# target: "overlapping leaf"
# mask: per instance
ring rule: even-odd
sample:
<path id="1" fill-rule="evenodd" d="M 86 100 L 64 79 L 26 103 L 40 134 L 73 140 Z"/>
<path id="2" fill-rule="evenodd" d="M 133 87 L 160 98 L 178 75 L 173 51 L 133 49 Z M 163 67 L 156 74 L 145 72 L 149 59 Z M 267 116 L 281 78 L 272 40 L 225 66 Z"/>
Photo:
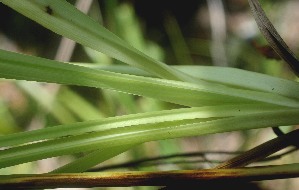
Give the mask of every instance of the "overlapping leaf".
<path id="1" fill-rule="evenodd" d="M 5 149 L 0 151 L 0 168 L 51 157 L 82 152 L 93 152 L 74 163 L 82 166 L 74 171 L 71 164 L 55 171 L 58 172 L 82 171 L 102 161 L 120 153 L 138 144 L 150 141 L 249 129 L 282 125 L 291 125 L 299 123 L 299 101 L 297 96 L 299 89 L 299 85 L 294 82 L 249 72 L 231 69 L 194 67 L 174 68 L 154 60 L 136 50 L 66 2 L 58 0 L 0 0 L 2 2 L 53 31 L 70 38 L 84 45 L 104 53 L 119 60 L 142 69 L 141 71 L 130 68 L 125 68 L 125 72 L 112 68 L 97 69 L 64 63 L 0 50 L 0 78 L 45 82 L 110 89 L 136 95 L 149 97 L 194 108 L 189 108 L 123 116 L 59 126 L 0 137 L 0 144 Z M 276 33 L 268 33 L 278 39 Z M 256 4 L 251 4 L 258 10 Z M 96 154 L 98 160 L 93 159 Z"/>

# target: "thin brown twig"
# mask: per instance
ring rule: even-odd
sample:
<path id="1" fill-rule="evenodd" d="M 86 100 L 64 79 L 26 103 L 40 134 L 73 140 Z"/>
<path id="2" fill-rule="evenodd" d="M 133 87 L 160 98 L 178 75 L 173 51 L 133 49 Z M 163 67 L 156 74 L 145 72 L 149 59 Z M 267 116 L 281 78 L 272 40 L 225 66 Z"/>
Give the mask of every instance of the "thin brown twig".
<path id="1" fill-rule="evenodd" d="M 160 164 L 157 162 L 170 159 L 185 158 L 194 158 L 198 157 L 202 158 L 206 155 L 208 154 L 219 155 L 237 155 L 242 153 L 244 152 L 238 151 L 233 152 L 223 151 L 203 151 L 201 152 L 196 152 L 184 153 L 172 154 L 161 156 L 147 158 L 143 158 L 138 160 L 131 161 L 113 165 L 110 165 L 93 168 L 87 171 L 89 172 L 93 172 L 102 171 L 110 169 L 124 168 L 133 167 L 138 167 L 146 165 L 146 166 L 151 165 L 151 162 L 153 165 Z M 168 164 L 174 162 L 167 162 Z M 201 160 L 201 162 L 205 161 L 206 160 Z M 210 161 L 209 159 L 208 162 Z M 187 160 L 186 163 L 188 162 Z"/>
<path id="2" fill-rule="evenodd" d="M 137 186 L 167 186 L 184 185 L 188 186 L 193 185 L 198 185 L 218 183 L 236 183 L 254 181 L 279 179 L 299 177 L 298 164 L 290 164 L 289 165 L 269 166 L 248 168 L 228 169 L 191 170 L 148 172 L 133 171 L 131 172 L 98 172 L 86 173 L 64 174 L 48 174 L 26 175 L 14 175 L 0 176 L 0 188 L 3 189 L 26 189 L 47 188 L 70 187 L 114 187 Z"/>
<path id="3" fill-rule="evenodd" d="M 221 164 L 214 168 L 217 169 L 232 168 L 243 167 L 249 164 L 265 158 L 272 154 L 292 145 L 298 146 L 299 129 L 298 129 L 284 135 L 279 136 L 256 147 L 240 155 Z"/>
<path id="4" fill-rule="evenodd" d="M 88 172 L 95 172 L 111 170 L 115 169 L 134 168 L 140 168 L 144 167 L 171 164 L 187 164 L 208 163 L 216 163 L 218 164 L 223 163 L 223 160 L 200 159 L 193 160 L 191 161 L 186 158 L 201 158 L 204 156 L 212 154 L 215 155 L 239 155 L 245 152 L 243 151 L 236 151 L 232 152 L 220 151 L 202 151 L 204 152 L 199 152 L 183 153 L 173 154 L 162 156 L 153 157 L 147 158 L 143 158 L 138 160 L 130 161 L 112 165 L 99 166 L 88 170 Z M 267 162 L 275 160 L 280 159 L 284 156 L 285 156 L 298 150 L 298 149 L 299 148 L 295 147 L 285 152 L 262 159 L 256 162 Z M 172 159 L 177 159 L 179 158 L 183 158 L 183 160 L 178 160 L 172 161 Z"/>

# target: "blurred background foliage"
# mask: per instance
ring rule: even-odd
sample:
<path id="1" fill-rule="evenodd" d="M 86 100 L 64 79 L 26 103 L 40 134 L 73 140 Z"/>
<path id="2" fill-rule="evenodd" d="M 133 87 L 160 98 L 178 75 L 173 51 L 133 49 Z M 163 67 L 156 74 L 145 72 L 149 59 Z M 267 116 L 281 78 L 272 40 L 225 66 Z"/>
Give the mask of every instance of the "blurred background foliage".
<path id="1" fill-rule="evenodd" d="M 143 0 L 91 0 L 91 5 L 87 9 L 89 15 L 113 32 L 146 54 L 170 65 L 202 65 L 232 67 L 263 73 L 292 80 L 297 80 L 295 76 L 284 62 L 278 59 L 268 46 L 260 33 L 250 12 L 248 2 L 244 0 L 209 0 L 205 1 L 191 0 L 187 2 L 167 0 L 162 1 L 154 0 L 149 1 Z M 179 106 L 148 98 L 140 97 L 112 91 L 73 86 L 65 86 L 19 81 L 0 80 L 0 131 L 1 135 L 56 125 L 113 116 L 174 108 Z M 211 135 L 202 137 L 160 141 L 143 144 L 104 163 L 101 167 L 140 159 L 171 155 L 168 159 L 158 159 L 127 167 L 115 168 L 119 170 L 135 169 L 142 170 L 160 170 L 183 169 L 210 168 L 232 156 L 239 151 L 246 150 L 274 137 L 274 133 L 269 129 Z M 0 3 L 0 40 L 0 48 L 17 52 L 53 59 L 60 59 L 57 55 L 62 52 L 57 52 L 62 45 L 60 37 L 5 6 Z M 299 51 L 299 40 L 298 36 L 299 28 L 299 0 L 269 1 L 261 2 L 269 17 L 291 49 L 298 55 Z M 63 61 L 104 65 L 115 64 L 122 65 L 122 63 L 88 48 L 76 45 L 70 57 Z M 45 160 L 0 170 L 0 173 L 39 173 L 46 172 L 72 159 L 70 156 Z M 299 179 L 264 182 L 260 184 L 262 189 L 295 189 L 299 184 Z M 297 153 L 266 163 L 271 164 L 291 163 L 296 161 Z M 172 155 L 181 153 L 197 153 L 194 155 Z M 75 5 L 76 1 L 68 1 Z"/>

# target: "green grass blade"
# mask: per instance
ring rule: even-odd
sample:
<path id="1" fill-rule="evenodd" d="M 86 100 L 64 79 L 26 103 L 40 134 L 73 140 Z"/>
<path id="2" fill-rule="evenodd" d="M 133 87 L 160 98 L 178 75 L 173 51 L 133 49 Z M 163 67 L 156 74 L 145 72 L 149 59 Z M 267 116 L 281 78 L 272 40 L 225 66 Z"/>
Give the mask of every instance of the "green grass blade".
<path id="1" fill-rule="evenodd" d="M 291 107 L 299 107 L 299 101 L 275 94 L 234 88 L 205 82 L 196 84 L 170 80 L 136 76 L 92 69 L 75 65 L 29 56 L 14 53 L 0 50 L 0 77 L 10 79 L 28 80 L 44 82 L 48 82 L 72 85 L 76 85 L 111 89 L 137 95 L 150 97 L 165 101 L 192 107 L 211 105 L 239 103 L 253 103 L 257 101 L 267 103 Z"/>
<path id="2" fill-rule="evenodd" d="M 140 68 L 162 78 L 187 81 L 194 81 L 194 79 L 189 76 L 178 71 L 168 66 L 145 55 L 128 44 L 86 15 L 79 11 L 73 6 L 66 1 L 56 0 L 1 0 L 1 2 L 33 20 L 45 27 L 57 33 L 73 40 L 83 45 L 94 49 L 123 62 Z"/>
<path id="3" fill-rule="evenodd" d="M 135 125 L 152 124 L 156 124 L 165 122 L 169 121 L 169 122 L 198 119 L 214 118 L 227 117 L 257 113 L 262 113 L 281 110 L 290 110 L 290 108 L 284 108 L 276 106 L 257 104 L 254 105 L 238 105 L 216 106 L 193 108 L 185 108 L 152 112 L 143 113 L 135 114 L 113 117 L 91 121 L 81 122 L 65 125 L 61 125 L 35 130 L 18 133 L 2 136 L 0 138 L 0 143 L 1 147 L 12 146 L 20 144 L 43 140 L 73 135 L 77 135 L 90 132 L 98 131 L 102 131 L 111 129 L 131 126 Z"/>
<path id="4" fill-rule="evenodd" d="M 53 115 L 53 116 L 59 123 L 63 124 L 72 123 L 77 121 L 73 114 L 67 109 L 66 109 L 64 105 L 63 105 L 57 101 L 56 100 L 56 96 L 51 93 L 41 86 L 40 84 L 36 83 L 30 83 L 23 81 L 17 81 L 17 83 L 18 87 L 22 89 L 25 92 L 35 101 L 45 110 Z"/>
<path id="5" fill-rule="evenodd" d="M 70 110 L 83 121 L 90 120 L 98 119 L 100 118 L 104 118 L 104 114 L 99 111 L 101 110 L 98 109 L 89 102 L 79 95 L 68 88 L 61 88 L 57 96 L 58 101 L 60 102 Z"/>
<path id="6" fill-rule="evenodd" d="M 122 145 L 126 145 L 142 143 L 152 141 L 167 139 L 194 136 L 233 131 L 261 128 L 272 126 L 291 125 L 299 124 L 299 109 L 293 109 L 295 110 L 283 111 L 276 111 L 263 113 L 243 115 L 239 116 L 200 122 L 190 123 L 183 124 L 183 122 L 165 122 L 158 125 L 150 124 L 119 128 L 68 137 L 16 147 L 11 148 L 0 151 L 0 167 L 2 168 L 40 159 L 88 151 L 96 150 L 102 147 L 107 148 Z"/>
<path id="7" fill-rule="evenodd" d="M 174 56 L 176 57 L 176 62 L 182 65 L 192 65 L 194 64 L 192 58 L 187 44 L 185 40 L 182 32 L 178 23 L 176 19 L 173 15 L 169 14 L 167 14 L 166 19 L 164 22 L 164 27 L 168 37 L 171 45 L 174 52 Z"/>
<path id="8" fill-rule="evenodd" d="M 195 66 L 191 65 L 185 66 L 180 65 L 178 66 L 172 66 L 177 69 L 199 79 L 211 82 L 244 89 L 259 91 L 264 92 L 274 93 L 288 97 L 293 98 L 299 99 L 298 95 L 299 93 L 299 83 L 297 82 L 264 74 L 253 72 L 235 68 L 224 67 L 210 66 Z M 106 66 L 100 66 L 92 64 L 85 63 L 83 64 L 78 64 L 81 66 L 108 71 L 134 75 L 141 76 L 154 77 L 154 76 L 140 69 L 127 66 L 112 65 Z"/>
<path id="9" fill-rule="evenodd" d="M 299 93 L 299 83 L 297 82 L 284 79 L 264 74 L 243 70 L 235 68 L 224 67 L 206 66 L 176 66 L 175 68 L 181 71 L 189 74 L 200 79 L 212 82 L 216 82 L 222 84 L 242 88 L 259 91 L 279 94 L 288 97 L 299 99 L 298 95 Z"/>
<path id="10" fill-rule="evenodd" d="M 49 173 L 70 173 L 83 172 L 100 163 L 126 151 L 132 148 L 136 144 L 129 145 L 131 144 L 127 145 L 122 146 L 122 145 L 111 148 L 105 148 L 98 150 L 93 151 L 95 152 L 89 153 L 89 154 L 77 159 L 74 161 L 61 167 L 56 169 Z"/>
<path id="11" fill-rule="evenodd" d="M 0 98 L 0 135 L 5 135 L 13 133 L 20 132 L 21 130 L 17 124 L 15 119 L 11 114 L 9 110 L 9 108 L 7 104 Z"/>

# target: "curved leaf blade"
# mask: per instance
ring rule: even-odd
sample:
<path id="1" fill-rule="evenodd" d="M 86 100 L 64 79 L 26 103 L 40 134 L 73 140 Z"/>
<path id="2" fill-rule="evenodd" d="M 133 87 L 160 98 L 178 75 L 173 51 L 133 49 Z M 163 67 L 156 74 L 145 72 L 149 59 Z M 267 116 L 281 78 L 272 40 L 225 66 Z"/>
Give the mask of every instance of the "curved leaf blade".
<path id="1" fill-rule="evenodd" d="M 249 4 L 257 24 L 260 30 L 270 45 L 281 58 L 286 61 L 296 74 L 299 76 L 299 62 L 298 60 L 278 33 L 274 27 L 271 22 L 267 17 L 258 0 L 249 0 Z"/>
<path id="2" fill-rule="evenodd" d="M 66 1 L 56 0 L 1 0 L 1 2 L 45 27 L 56 33 L 71 39 L 83 45 L 91 48 L 123 62 L 142 69 L 162 78 L 186 81 L 195 81 L 195 79 L 170 67 L 163 63 L 159 62 L 137 50 L 114 34 L 86 15 L 78 10 Z"/>
<path id="3" fill-rule="evenodd" d="M 0 50 L 0 77 L 9 79 L 26 80 L 45 82 L 93 87 L 110 89 L 127 93 L 154 98 L 165 101 L 192 107 L 223 104 L 242 103 L 252 103 L 261 102 L 290 107 L 299 107 L 299 100 L 288 98 L 277 94 L 260 92 L 251 90 L 238 89 L 226 86 L 208 82 L 204 82 L 198 81 L 198 84 L 170 80 L 145 77 L 116 73 L 88 68 L 76 65 L 68 64 L 36 57 L 23 55 L 6 51 Z"/>

